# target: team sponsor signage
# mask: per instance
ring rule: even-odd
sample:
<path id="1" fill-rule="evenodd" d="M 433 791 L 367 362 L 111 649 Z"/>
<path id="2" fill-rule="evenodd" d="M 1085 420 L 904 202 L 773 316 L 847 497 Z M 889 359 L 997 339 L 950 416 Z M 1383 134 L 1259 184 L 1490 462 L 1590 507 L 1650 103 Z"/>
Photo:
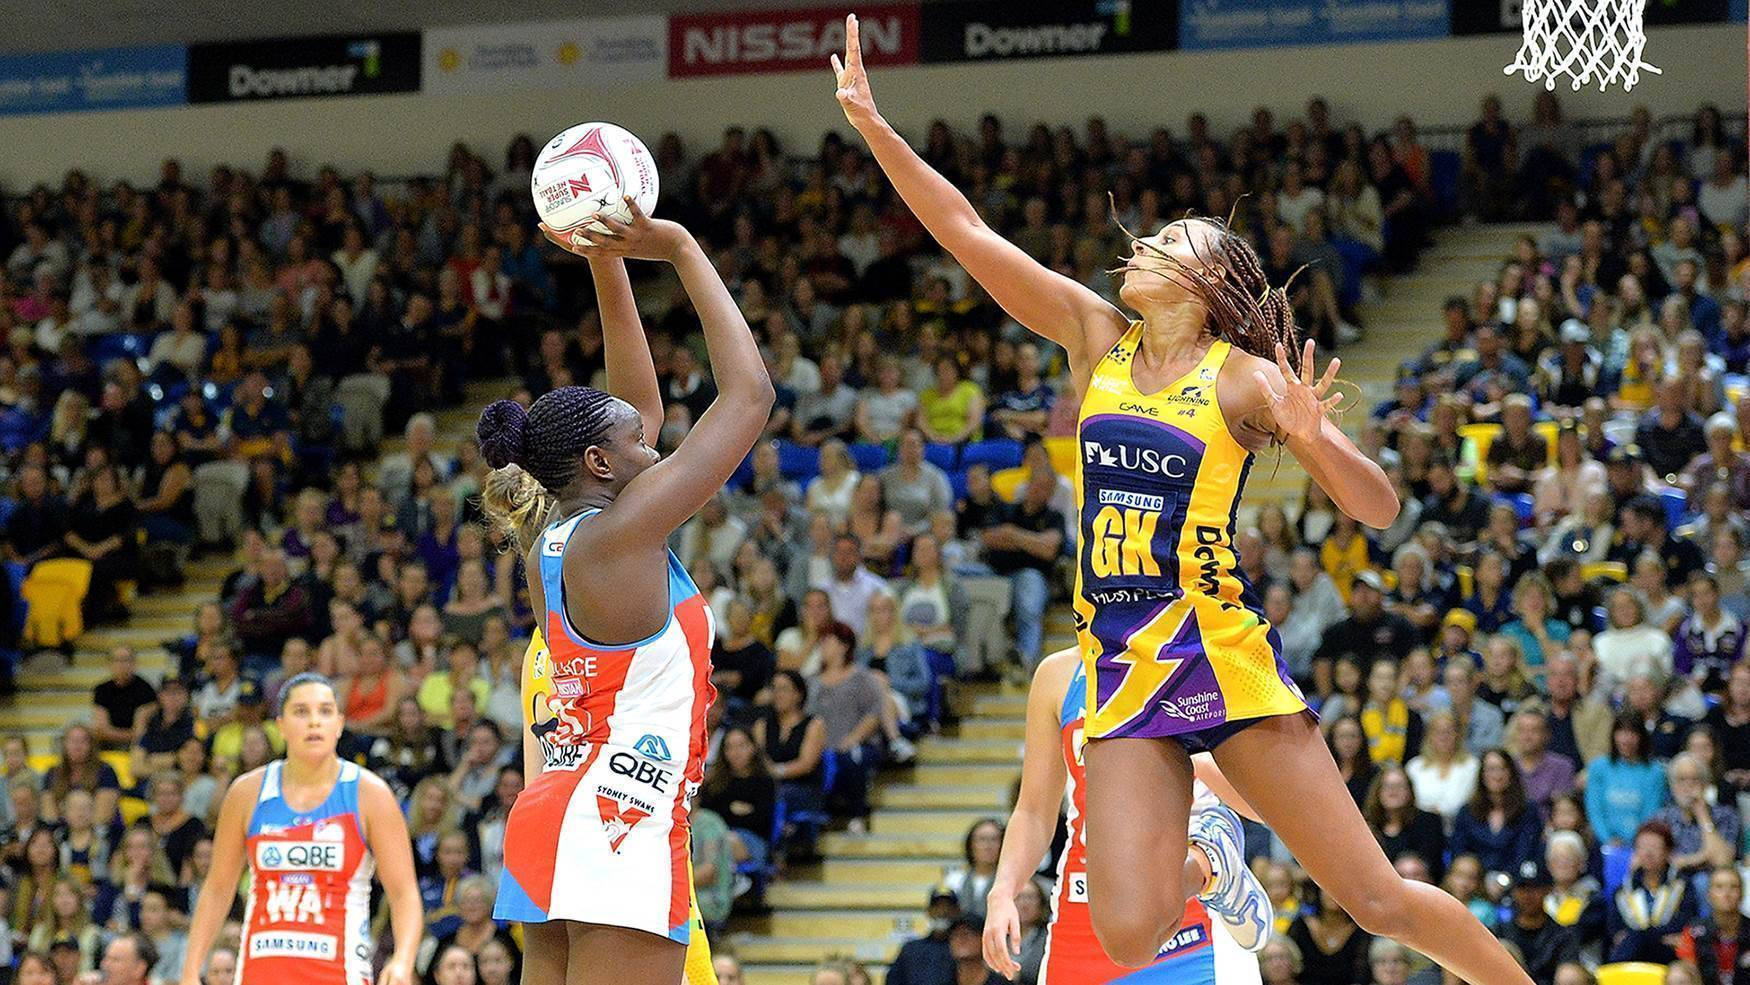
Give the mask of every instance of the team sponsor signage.
<path id="1" fill-rule="evenodd" d="M 234 43 L 196 44 L 188 49 L 188 101 L 195 103 L 232 102 L 295 98 L 315 98 L 419 91 L 421 75 L 421 44 L 418 32 L 320 36 Z"/>
<path id="2" fill-rule="evenodd" d="M 1448 36 L 1452 15 L 1453 0 L 1259 0 L 1184 0 L 1180 14 L 1180 48 L 1191 50 L 1429 39 Z M 1455 6 L 1483 5 L 1496 0 L 1460 0 Z"/>
<path id="3" fill-rule="evenodd" d="M 514 89 L 553 89 L 657 81 L 665 75 L 667 58 L 667 25 L 665 17 L 641 16 L 574 19 L 430 29 L 424 33 L 424 89 L 433 93 L 454 93 Z"/>
<path id="4" fill-rule="evenodd" d="M 1453 34 L 1518 33 L 1522 30 L 1524 0 L 1468 0 L 1453 4 L 1451 27 Z M 1710 23 L 1744 19 L 1745 0 L 1650 0 L 1646 3 L 1643 18 L 1646 26 L 1694 23 Z"/>
<path id="5" fill-rule="evenodd" d="M 1063 2 L 992 0 L 951 0 L 922 6 L 922 62 L 954 62 L 1168 50 L 1174 46 L 1177 35 L 1177 4 L 1139 0 L 1067 0 Z"/>
<path id="6" fill-rule="evenodd" d="M 671 16 L 668 26 L 668 75 L 682 77 L 826 69 L 830 54 L 844 52 L 844 7 L 794 10 L 714 12 Z M 915 4 L 887 4 L 857 9 L 865 63 L 871 66 L 917 63 L 919 48 L 919 10 Z"/>
<path id="7" fill-rule="evenodd" d="M 186 101 L 187 48 L 180 45 L 146 46 L 0 56 L 0 114 L 18 114 L 129 109 L 181 105 Z"/>

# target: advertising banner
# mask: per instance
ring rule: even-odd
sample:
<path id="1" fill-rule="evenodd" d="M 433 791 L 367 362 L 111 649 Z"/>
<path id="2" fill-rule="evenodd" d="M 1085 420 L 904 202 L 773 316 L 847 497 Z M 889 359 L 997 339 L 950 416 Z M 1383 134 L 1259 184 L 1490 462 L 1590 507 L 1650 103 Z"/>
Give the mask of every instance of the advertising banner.
<path id="1" fill-rule="evenodd" d="M 589 18 L 429 29 L 424 32 L 423 90 L 434 93 L 457 93 L 512 89 L 552 89 L 598 87 L 609 84 L 660 81 L 667 69 L 667 20 L 660 15 L 602 18 Z"/>
<path id="2" fill-rule="evenodd" d="M 1315 45 L 1442 38 L 1448 35 L 1452 17 L 1452 0 L 1348 0 L 1340 3 L 1327 0 L 1184 0 L 1180 14 L 1180 47 L 1186 50 L 1200 50 L 1287 45 Z M 1459 6 L 1487 4 L 1495 0 L 1459 0 Z"/>
<path id="3" fill-rule="evenodd" d="M 1523 0 L 1464 0 L 1453 5 L 1452 30 L 1454 34 L 1521 33 Z M 1644 24 L 1649 27 L 1676 24 L 1713 23 L 1734 19 L 1743 20 L 1744 0 L 1651 0 L 1645 5 Z"/>
<path id="4" fill-rule="evenodd" d="M 922 28 L 921 61 L 930 63 L 1169 50 L 1175 46 L 1178 37 L 1177 4 L 1143 0 L 1027 0 L 954 0 L 926 4 L 921 8 Z"/>
<path id="5" fill-rule="evenodd" d="M 187 48 L 178 44 L 10 55 L 0 55 L 0 115 L 126 109 L 180 105 L 186 102 Z"/>
<path id="6" fill-rule="evenodd" d="M 673 78 L 805 70 L 828 71 L 829 55 L 844 52 L 845 8 L 679 14 L 668 19 L 668 75 Z M 857 9 L 865 63 L 870 66 L 916 64 L 919 51 L 919 10 L 915 4 L 887 4 Z"/>
<path id="7" fill-rule="evenodd" d="M 420 88 L 421 46 L 418 32 L 301 37 L 257 41 L 196 44 L 189 47 L 188 70 L 188 100 L 193 103 L 229 102 L 415 92 Z"/>

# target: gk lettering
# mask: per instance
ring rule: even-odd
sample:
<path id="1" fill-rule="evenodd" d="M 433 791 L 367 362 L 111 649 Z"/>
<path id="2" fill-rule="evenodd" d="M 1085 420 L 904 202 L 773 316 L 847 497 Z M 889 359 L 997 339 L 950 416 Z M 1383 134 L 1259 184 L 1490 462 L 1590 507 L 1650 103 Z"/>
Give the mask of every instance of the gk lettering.
<path id="1" fill-rule="evenodd" d="M 1094 575 L 1102 578 L 1127 575 L 1161 576 L 1162 572 L 1153 552 L 1152 544 L 1160 516 L 1160 512 L 1105 506 L 1095 516 L 1092 527 L 1090 564 Z"/>

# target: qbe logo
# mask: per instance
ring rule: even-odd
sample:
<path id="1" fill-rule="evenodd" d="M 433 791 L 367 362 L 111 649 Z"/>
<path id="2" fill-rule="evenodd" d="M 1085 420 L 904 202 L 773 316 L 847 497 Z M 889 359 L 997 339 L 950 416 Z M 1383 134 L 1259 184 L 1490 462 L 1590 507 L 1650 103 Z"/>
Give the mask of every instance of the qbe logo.
<path id="1" fill-rule="evenodd" d="M 344 868 L 344 842 L 311 842 L 275 842 L 258 845 L 256 855 L 257 868 L 264 871 L 308 870 L 339 872 Z"/>

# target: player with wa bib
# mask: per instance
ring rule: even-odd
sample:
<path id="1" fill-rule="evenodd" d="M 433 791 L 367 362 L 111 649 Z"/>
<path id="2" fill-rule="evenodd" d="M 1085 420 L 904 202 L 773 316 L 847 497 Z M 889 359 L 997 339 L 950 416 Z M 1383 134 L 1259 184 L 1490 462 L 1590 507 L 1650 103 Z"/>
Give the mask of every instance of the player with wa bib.
<path id="1" fill-rule="evenodd" d="M 236 985 L 373 985 L 373 945 L 370 908 L 373 871 L 377 871 L 389 903 L 394 949 L 375 985 L 411 985 L 424 922 L 408 831 L 394 795 L 379 777 L 335 754 L 344 722 L 332 683 L 316 673 L 292 676 L 281 690 L 278 724 L 286 743 L 286 756 L 235 779 L 223 799 L 215 832 L 212 863 L 190 923 L 181 985 L 201 985 L 203 969 L 217 934 L 235 898 L 245 862 L 250 872 L 241 946 L 236 958 Z"/>
<path id="2" fill-rule="evenodd" d="M 628 197 L 629 223 L 598 215 L 607 233 L 578 228 L 548 238 L 590 261 L 602 315 L 608 391 L 575 385 L 545 393 L 529 407 L 502 400 L 485 409 L 477 426 L 482 455 L 492 467 L 481 496 L 488 518 L 516 535 L 542 528 L 525 542 L 530 594 L 546 649 L 530 648 L 525 675 L 526 721 L 523 750 L 529 779 L 507 822 L 504 863 L 495 916 L 525 924 L 525 982 L 547 985 L 605 982 L 672 985 L 683 980 L 697 920 L 693 915 L 688 811 L 703 774 L 713 623 L 706 601 L 666 545 L 668 537 L 727 482 L 765 426 L 775 394 L 751 332 L 702 248 L 682 226 L 646 217 Z M 621 259 L 629 257 L 671 262 L 698 313 L 719 395 L 668 459 L 645 442 L 662 427 L 662 401 L 648 347 L 627 337 L 638 321 Z"/>

